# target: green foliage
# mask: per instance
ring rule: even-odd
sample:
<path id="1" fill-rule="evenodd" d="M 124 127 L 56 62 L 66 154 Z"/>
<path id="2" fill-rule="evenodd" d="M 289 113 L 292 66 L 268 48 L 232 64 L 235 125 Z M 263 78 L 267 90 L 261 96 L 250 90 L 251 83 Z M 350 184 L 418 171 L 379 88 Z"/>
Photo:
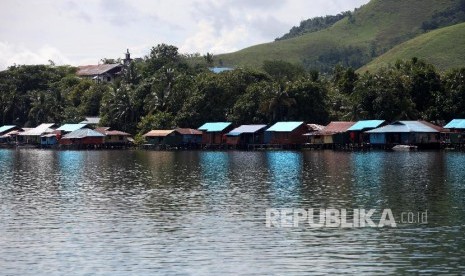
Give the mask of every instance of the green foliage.
<path id="1" fill-rule="evenodd" d="M 305 34 L 310 33 L 316 32 L 327 28 L 331 26 L 338 21 L 352 13 L 349 12 L 345 12 L 335 15 L 330 15 L 322 17 L 317 17 L 301 21 L 299 26 L 295 26 L 291 28 L 289 32 L 285 34 L 281 37 L 274 39 L 277 41 L 297 37 Z"/>
<path id="2" fill-rule="evenodd" d="M 454 5 L 444 10 L 434 13 L 431 18 L 427 20 L 422 23 L 421 28 L 425 31 L 433 30 L 436 29 L 461 23 L 465 21 L 465 0 L 461 0 L 459 1 L 455 1 Z"/>
<path id="3" fill-rule="evenodd" d="M 152 49 L 152 58 L 136 63 L 131 71 L 136 78 L 121 76 L 118 82 L 107 84 L 76 78 L 73 68 L 49 66 L 26 66 L 12 67 L 0 73 L 0 108 L 1 123 L 34 126 L 44 122 L 73 123 L 81 121 L 84 116 L 101 116 L 101 125 L 141 135 L 153 129 L 170 129 L 176 127 L 197 127 L 208 121 L 230 121 L 237 124 L 273 123 L 277 121 L 294 120 L 324 124 L 331 120 L 383 119 L 390 121 L 402 119 L 448 120 L 455 117 L 465 117 L 465 69 L 461 68 L 442 74 L 432 65 L 416 58 L 398 62 L 375 71 L 359 74 L 350 67 L 336 65 L 328 76 L 317 71 L 306 72 L 299 66 L 281 60 L 263 62 L 263 72 L 247 69 L 238 69 L 215 74 L 203 67 L 190 66 L 175 52 L 176 48 L 167 45 Z M 158 67 L 152 67 L 155 61 L 160 62 Z"/>
<path id="4" fill-rule="evenodd" d="M 394 64 L 398 60 L 407 60 L 415 57 L 426 60 L 440 70 L 445 71 L 449 69 L 465 66 L 465 48 L 462 46 L 465 45 L 465 23 L 439 29 L 420 35 L 397 46 L 385 53 L 366 65 L 359 69 L 358 72 L 375 71 L 390 64 Z"/>
<path id="5" fill-rule="evenodd" d="M 279 60 L 273 60 L 271 61 L 267 60 L 263 62 L 262 69 L 274 79 L 274 80 L 281 81 L 295 80 L 305 75 L 305 69 L 300 65 L 296 65 L 285 61 Z"/>
<path id="6" fill-rule="evenodd" d="M 158 112 L 158 113 L 147 115 L 141 118 L 141 119 L 137 126 L 138 129 L 140 134 L 144 134 L 154 129 L 171 129 L 175 127 L 174 121 L 174 117 L 172 114 L 165 112 Z"/>
<path id="7" fill-rule="evenodd" d="M 423 33 L 422 23 L 432 18 L 434 14 L 455 7 L 461 0 L 411 0 L 407 1 L 395 0 L 371 0 L 369 3 L 352 12 L 346 17 L 341 19 L 333 24 L 315 32 L 305 33 L 292 38 L 252 46 L 233 53 L 218 55 L 216 57 L 217 63 L 220 59 L 225 66 L 234 67 L 241 67 L 260 68 L 265 60 L 281 60 L 302 65 L 307 69 L 313 69 L 329 73 L 336 64 L 340 64 L 357 69 L 369 62 L 377 56 L 383 54 L 397 45 Z M 453 40 L 460 37 L 455 35 L 454 39 L 444 40 L 450 45 Z M 465 65 L 462 58 L 460 67 Z M 437 51 L 437 53 L 446 53 L 447 51 Z M 464 43 L 455 43 L 460 46 Z M 449 62 L 455 61 L 449 58 Z M 459 50 L 458 46 L 455 50 Z"/>

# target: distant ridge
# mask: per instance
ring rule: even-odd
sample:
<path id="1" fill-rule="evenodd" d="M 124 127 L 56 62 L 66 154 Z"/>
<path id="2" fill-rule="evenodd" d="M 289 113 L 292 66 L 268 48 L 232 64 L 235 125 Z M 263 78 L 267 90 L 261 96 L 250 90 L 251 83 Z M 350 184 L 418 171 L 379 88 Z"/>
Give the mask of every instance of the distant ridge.
<path id="1" fill-rule="evenodd" d="M 281 60 L 303 65 L 307 69 L 314 69 L 325 72 L 330 71 L 337 64 L 359 68 L 367 64 L 377 57 L 385 53 L 394 47 L 417 36 L 422 34 L 434 24 L 447 25 L 447 20 L 457 20 L 457 15 L 450 12 L 460 8 L 464 0 L 372 0 L 339 21 L 323 29 L 295 37 L 249 47 L 233 53 L 216 55 L 215 62 L 221 66 L 234 67 L 245 67 L 260 68 L 264 60 Z"/>

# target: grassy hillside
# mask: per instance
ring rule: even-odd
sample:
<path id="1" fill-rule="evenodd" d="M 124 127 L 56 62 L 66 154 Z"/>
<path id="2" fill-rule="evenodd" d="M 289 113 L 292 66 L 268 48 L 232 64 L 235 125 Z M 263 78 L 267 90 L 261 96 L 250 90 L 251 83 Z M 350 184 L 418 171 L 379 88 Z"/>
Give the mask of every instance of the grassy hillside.
<path id="1" fill-rule="evenodd" d="M 313 68 L 321 70 L 327 70 L 341 61 L 344 65 L 358 68 L 400 43 L 408 40 L 421 33 L 422 23 L 429 19 L 435 14 L 456 5 L 459 0 L 373 0 L 353 12 L 351 17 L 344 18 L 327 29 L 290 39 L 253 46 L 233 53 L 216 56 L 216 63 L 225 66 L 259 67 L 264 60 L 273 60 L 278 59 L 302 64 L 307 68 Z"/>
<path id="2" fill-rule="evenodd" d="M 465 23 L 461 23 L 453 26 L 443 28 L 421 35 L 399 45 L 374 60 L 359 70 L 361 72 L 369 70 L 372 71 L 384 66 L 395 63 L 397 60 L 406 59 L 410 59 L 413 57 L 424 59 L 433 64 L 440 70 L 444 70 L 455 67 L 465 67 Z"/>

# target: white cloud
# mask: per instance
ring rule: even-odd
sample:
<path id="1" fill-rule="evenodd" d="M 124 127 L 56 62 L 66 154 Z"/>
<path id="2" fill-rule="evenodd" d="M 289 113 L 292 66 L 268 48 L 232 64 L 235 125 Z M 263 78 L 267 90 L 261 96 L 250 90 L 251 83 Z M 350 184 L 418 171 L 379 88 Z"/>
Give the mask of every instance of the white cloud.
<path id="1" fill-rule="evenodd" d="M 128 47 L 135 58 L 146 55 L 151 47 L 161 43 L 171 44 L 179 47 L 181 52 L 187 53 L 199 52 L 203 54 L 210 52 L 218 54 L 237 50 L 260 43 L 269 42 L 282 35 L 302 20 L 312 17 L 333 14 L 360 6 L 370 0 L 220 0 L 178 0 L 174 1 L 164 0 L 68 0 L 62 1 L 48 0 L 34 1 L 0 0 L 0 70 L 13 64 L 24 64 L 47 63 L 50 58 L 58 64 L 70 62 L 74 65 L 96 63 L 102 58 L 113 58 L 124 57 L 124 53 Z"/>
<path id="2" fill-rule="evenodd" d="M 231 29 L 226 30 L 224 29 L 220 30 L 216 29 L 213 23 L 202 19 L 197 25 L 197 31 L 186 39 L 184 44 L 180 46 L 180 51 L 186 53 L 199 52 L 203 54 L 207 52 L 216 53 L 223 53 L 238 50 L 236 45 L 245 41 L 248 36 L 248 30 L 243 26 L 237 26 Z"/>
<path id="3" fill-rule="evenodd" d="M 0 42 L 0 70 L 6 69 L 7 67 L 15 64 L 19 65 L 26 64 L 48 64 L 50 60 L 59 65 L 65 64 L 69 64 L 70 62 L 59 50 L 53 47 L 46 45 L 34 51 L 25 47 L 21 45 L 16 45 Z"/>

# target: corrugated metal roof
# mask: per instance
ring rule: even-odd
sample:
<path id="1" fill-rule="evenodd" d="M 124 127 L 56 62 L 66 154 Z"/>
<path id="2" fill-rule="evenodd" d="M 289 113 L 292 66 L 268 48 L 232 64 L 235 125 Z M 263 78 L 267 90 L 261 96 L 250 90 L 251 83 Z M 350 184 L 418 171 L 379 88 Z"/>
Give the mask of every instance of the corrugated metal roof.
<path id="1" fill-rule="evenodd" d="M 231 125 L 231 123 L 229 122 L 213 122 L 209 123 L 206 123 L 197 129 L 199 130 L 209 132 L 220 132 L 222 131 Z"/>
<path id="2" fill-rule="evenodd" d="M 66 132 L 70 132 L 83 128 L 87 126 L 87 124 L 79 123 L 81 124 L 65 124 L 59 127 L 57 130 Z"/>
<path id="3" fill-rule="evenodd" d="M 0 133 L 3 133 L 8 131 L 16 127 L 15 125 L 3 125 L 5 126 L 1 126 L 0 129 Z"/>
<path id="4" fill-rule="evenodd" d="M 118 67 L 122 67 L 122 65 L 120 64 L 102 64 L 98 65 L 91 65 L 79 66 L 76 74 L 79 76 L 93 76 L 103 74 L 108 72 Z"/>
<path id="5" fill-rule="evenodd" d="M 50 123 L 46 124 L 42 124 L 30 130 L 25 131 L 19 134 L 19 135 L 24 136 L 39 136 L 44 134 L 45 133 L 50 133 L 54 131 L 54 129 L 53 129 L 55 125 L 54 123 Z"/>
<path id="6" fill-rule="evenodd" d="M 260 130 L 266 127 L 266 125 L 242 125 L 234 129 L 225 135 L 232 136 L 238 136 L 244 133 L 255 133 Z"/>
<path id="7" fill-rule="evenodd" d="M 104 137 L 104 135 L 94 130 L 86 128 L 82 128 L 74 131 L 63 136 L 62 139 L 81 139 L 87 137 Z"/>
<path id="8" fill-rule="evenodd" d="M 86 117 L 84 121 L 80 122 L 80 124 L 93 124 L 98 125 L 100 122 L 100 117 Z"/>
<path id="9" fill-rule="evenodd" d="M 144 137 L 165 137 L 175 131 L 173 130 L 152 130 L 147 133 L 142 136 Z"/>
<path id="10" fill-rule="evenodd" d="M 178 132 L 183 135 L 202 135 L 202 132 L 198 130 L 189 128 L 176 128 L 178 129 L 174 129 Z"/>
<path id="11" fill-rule="evenodd" d="M 121 131 L 117 130 L 106 130 L 104 134 L 108 136 L 131 136 L 131 134 Z"/>
<path id="12" fill-rule="evenodd" d="M 319 131 L 323 129 L 324 129 L 325 126 L 324 126 L 317 124 L 307 124 L 307 126 L 310 132 L 311 131 Z"/>
<path id="13" fill-rule="evenodd" d="M 375 129 L 365 132 L 368 133 L 415 133 L 413 132 L 422 133 L 435 133 L 439 132 L 435 129 L 419 121 L 397 121 L 397 122 Z"/>
<path id="14" fill-rule="evenodd" d="M 357 122 L 348 129 L 348 131 L 362 131 L 368 129 L 373 129 L 378 127 L 386 121 L 382 120 L 363 120 Z"/>
<path id="15" fill-rule="evenodd" d="M 355 124 L 355 122 L 347 121 L 333 121 L 320 131 L 315 132 L 314 134 L 317 135 L 331 135 L 333 134 L 346 132 L 347 130 Z"/>
<path id="16" fill-rule="evenodd" d="M 292 131 L 301 125 L 305 123 L 303 122 L 277 122 L 265 131 L 271 132 L 269 131 L 282 132 L 290 132 Z"/>
<path id="17" fill-rule="evenodd" d="M 465 119 L 454 119 L 444 126 L 444 128 L 449 129 L 465 129 Z"/>

